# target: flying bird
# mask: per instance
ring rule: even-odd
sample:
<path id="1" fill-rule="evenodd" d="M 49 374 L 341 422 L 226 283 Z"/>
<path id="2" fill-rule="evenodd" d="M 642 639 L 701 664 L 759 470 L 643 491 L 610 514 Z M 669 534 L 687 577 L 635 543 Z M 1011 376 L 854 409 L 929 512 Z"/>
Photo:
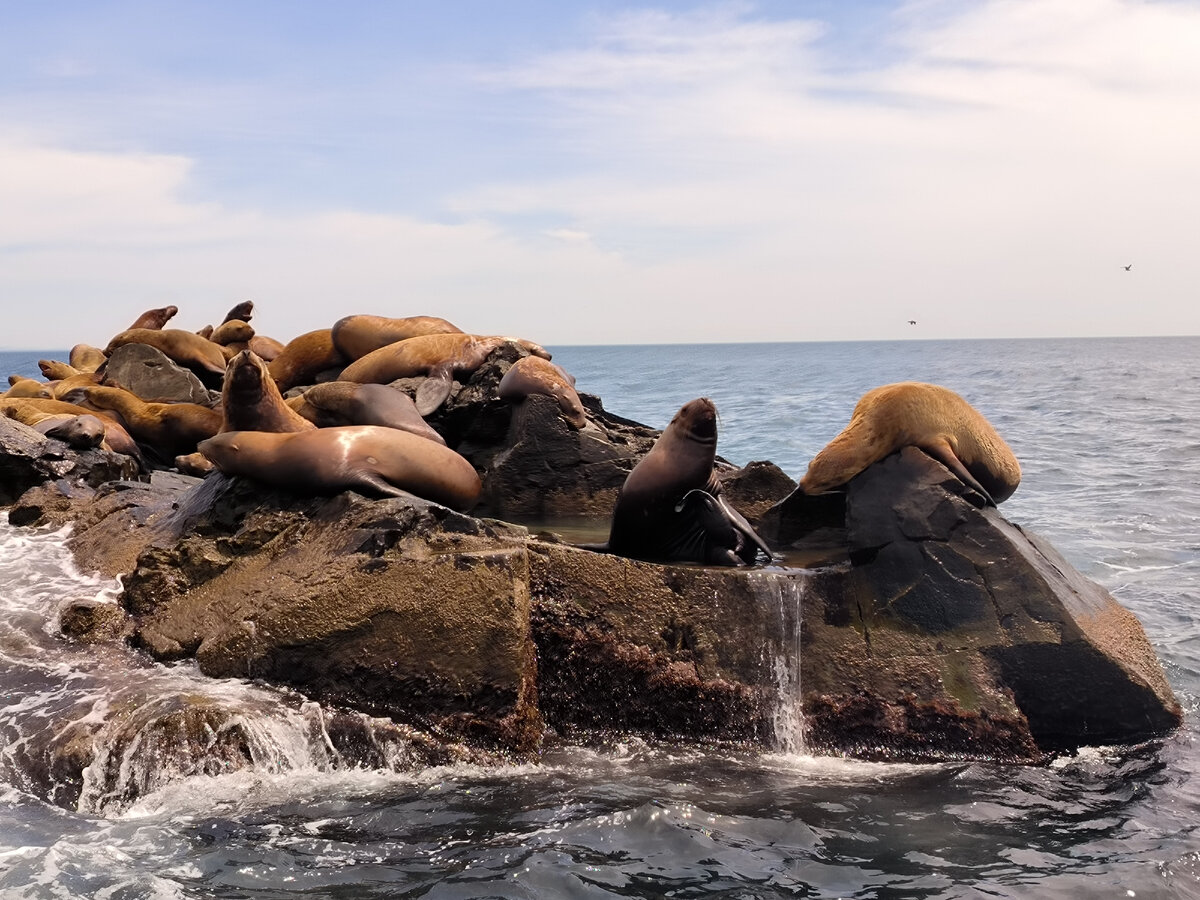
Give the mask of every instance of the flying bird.
<path id="1" fill-rule="evenodd" d="M 915 320 L 908 320 L 908 324 L 910 325 L 914 325 L 917 324 Z"/>
<path id="2" fill-rule="evenodd" d="M 1125 271 L 1130 271 L 1132 267 L 1132 264 L 1128 264 L 1130 265 L 1126 265 L 1123 267 Z"/>

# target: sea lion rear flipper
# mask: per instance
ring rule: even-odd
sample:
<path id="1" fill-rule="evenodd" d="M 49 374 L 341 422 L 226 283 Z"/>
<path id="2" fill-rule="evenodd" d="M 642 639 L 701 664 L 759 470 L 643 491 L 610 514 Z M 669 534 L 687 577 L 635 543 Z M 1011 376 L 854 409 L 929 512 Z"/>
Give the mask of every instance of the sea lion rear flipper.
<path id="1" fill-rule="evenodd" d="M 365 471 L 358 471 L 350 487 L 352 488 L 365 487 L 369 489 L 368 493 L 373 491 L 386 496 L 394 497 L 409 496 L 408 493 L 388 482 L 376 473 Z"/>
<path id="2" fill-rule="evenodd" d="M 724 497 L 718 495 L 716 499 L 724 511 L 733 527 L 752 545 L 763 552 L 770 560 L 772 552 L 765 542 L 756 532 L 742 514 L 732 507 Z M 748 563 L 752 563 L 758 553 L 748 546 L 740 549 L 749 551 L 749 558 L 741 554 L 743 559 Z"/>
<path id="3" fill-rule="evenodd" d="M 675 507 L 676 511 L 689 522 L 689 528 L 680 532 L 680 539 L 686 537 L 691 556 L 683 557 L 694 561 L 722 565 L 743 565 L 754 561 L 757 552 L 751 551 L 749 560 L 745 558 L 745 536 L 754 535 L 753 530 L 744 519 L 719 498 L 703 490 L 695 489 L 686 494 Z"/>
<path id="4" fill-rule="evenodd" d="M 416 392 L 415 403 L 418 413 L 423 417 L 435 412 L 448 398 L 453 385 L 453 377 L 448 369 L 440 368 L 432 371 L 421 384 Z"/>
<path id="5" fill-rule="evenodd" d="M 990 494 L 967 469 L 944 438 L 919 445 L 921 449 L 952 471 L 961 481 L 979 494 L 985 501 L 984 506 L 998 506 Z"/>

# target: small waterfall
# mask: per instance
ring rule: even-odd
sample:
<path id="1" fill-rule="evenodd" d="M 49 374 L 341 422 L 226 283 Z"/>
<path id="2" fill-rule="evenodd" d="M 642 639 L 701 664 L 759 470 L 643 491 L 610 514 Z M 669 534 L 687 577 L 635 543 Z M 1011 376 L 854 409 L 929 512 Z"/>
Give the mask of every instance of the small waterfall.
<path id="1" fill-rule="evenodd" d="M 801 574 L 789 577 L 780 575 L 774 578 L 777 590 L 780 631 L 780 644 L 771 662 L 778 698 L 773 718 L 775 748 L 782 753 L 792 755 L 806 754 L 801 667 L 802 606 L 806 582 Z"/>

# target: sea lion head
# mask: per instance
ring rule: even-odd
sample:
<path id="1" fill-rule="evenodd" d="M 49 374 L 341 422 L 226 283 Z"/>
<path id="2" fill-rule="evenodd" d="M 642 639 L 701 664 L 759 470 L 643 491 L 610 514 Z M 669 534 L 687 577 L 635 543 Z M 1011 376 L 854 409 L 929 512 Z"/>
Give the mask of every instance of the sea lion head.
<path id="1" fill-rule="evenodd" d="M 240 432 L 224 432 L 199 442 L 197 446 L 198 452 L 219 468 L 229 465 L 238 456 Z"/>
<path id="2" fill-rule="evenodd" d="M 47 436 L 63 441 L 75 449 L 91 449 L 99 446 L 104 441 L 106 432 L 103 422 L 95 416 L 84 414 L 65 419 L 44 431 Z"/>
<path id="3" fill-rule="evenodd" d="M 688 402 L 676 413 L 668 427 L 679 432 L 688 439 L 705 444 L 711 443 L 715 447 L 717 439 L 717 413 L 715 405 L 709 398 L 701 397 Z"/>
<path id="4" fill-rule="evenodd" d="M 253 300 L 246 300 L 236 305 L 228 311 L 223 320 L 223 323 L 233 320 L 240 320 L 244 322 L 249 322 L 252 316 L 254 305 Z"/>
<path id="5" fill-rule="evenodd" d="M 228 363 L 224 379 L 223 395 L 227 408 L 229 398 L 256 398 L 262 394 L 263 386 L 270 377 L 266 364 L 262 359 L 247 348 L 235 355 Z"/>

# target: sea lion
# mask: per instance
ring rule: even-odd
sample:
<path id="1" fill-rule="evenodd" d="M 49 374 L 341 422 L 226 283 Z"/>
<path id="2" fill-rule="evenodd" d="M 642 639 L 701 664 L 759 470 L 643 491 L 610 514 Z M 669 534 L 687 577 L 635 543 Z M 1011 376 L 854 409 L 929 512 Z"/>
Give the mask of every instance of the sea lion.
<path id="1" fill-rule="evenodd" d="M 319 373 L 344 366 L 347 361 L 343 354 L 337 350 L 332 341 L 330 329 L 320 329 L 303 334 L 290 341 L 269 365 L 269 372 L 282 392 L 296 386 L 314 383 Z"/>
<path id="2" fill-rule="evenodd" d="M 940 462 L 994 506 L 1011 496 L 1020 482 L 1020 466 L 1013 452 L 988 421 L 957 393 L 938 385 L 914 382 L 904 382 L 877 387 L 863 395 L 854 409 L 849 423 L 811 462 L 798 487 L 807 494 L 819 494 L 843 485 L 869 466 L 905 446 L 916 446 Z"/>
<path id="3" fill-rule="evenodd" d="M 613 514 L 607 550 L 618 555 L 652 561 L 684 561 L 718 565 L 753 565 L 760 550 L 769 557 L 770 550 L 745 519 L 723 499 L 714 469 L 717 438 L 716 408 L 709 398 L 699 398 L 683 405 L 652 447 L 630 473 L 619 492 Z"/>
<path id="4" fill-rule="evenodd" d="M 142 313 L 127 330 L 140 329 L 147 329 L 158 330 L 163 328 L 167 322 L 178 313 L 178 306 L 171 305 L 162 308 L 152 309 Z"/>
<path id="5" fill-rule="evenodd" d="M 253 312 L 254 304 L 253 300 L 247 300 L 239 303 L 229 310 L 222 321 L 222 324 L 234 320 L 239 320 L 247 323 L 251 320 Z"/>
<path id="6" fill-rule="evenodd" d="M 214 376 L 224 376 L 227 355 L 223 347 L 194 333 L 177 329 L 131 329 L 118 334 L 109 343 L 104 352 L 111 354 L 117 347 L 130 343 L 141 343 L 153 346 L 175 362 L 195 372 L 202 380 L 215 381 Z"/>
<path id="7" fill-rule="evenodd" d="M 192 453 L 176 456 L 174 460 L 174 466 L 182 474 L 203 478 L 216 467 L 201 452 L 197 451 Z"/>
<path id="8" fill-rule="evenodd" d="M 27 398 L 37 398 L 50 399 L 54 396 L 52 388 L 46 383 L 27 377 L 12 374 L 9 378 L 10 389 L 0 394 L 0 398 L 10 399 Z"/>
<path id="9" fill-rule="evenodd" d="M 102 383 L 103 376 L 95 372 L 81 372 L 55 381 L 49 382 L 47 386 L 54 398 L 59 399 L 77 387 L 82 387 Z"/>
<path id="10" fill-rule="evenodd" d="M 248 342 L 245 348 L 239 347 L 235 349 L 250 349 L 267 363 L 274 361 L 282 352 L 285 345 L 273 338 L 264 335 L 256 334 Z"/>
<path id="11" fill-rule="evenodd" d="M 105 432 L 105 440 L 103 446 L 107 449 L 133 457 L 144 470 L 145 460 L 137 443 L 113 413 L 102 410 L 98 411 L 60 400 L 35 398 L 24 398 L 12 400 L 0 400 L 0 414 L 31 425 L 52 415 L 76 417 L 91 414 L 102 421 Z"/>
<path id="12" fill-rule="evenodd" d="M 420 416 L 412 399 L 406 394 L 387 385 L 335 381 L 313 386 L 300 395 L 286 401 L 290 407 L 306 419 L 320 427 L 329 427 L 349 425 L 373 425 L 396 428 L 445 444 L 445 439 Z"/>
<path id="13" fill-rule="evenodd" d="M 98 417 L 91 414 L 83 414 L 75 416 L 64 414 L 49 414 L 31 426 L 46 436 L 62 441 L 73 449 L 80 450 L 92 449 L 102 446 L 106 436 L 105 423 Z"/>
<path id="14" fill-rule="evenodd" d="M 243 320 L 234 319 L 225 321 L 214 330 L 208 339 L 217 344 L 227 346 L 240 342 L 244 344 L 254 337 L 255 333 L 253 327 Z"/>
<path id="15" fill-rule="evenodd" d="M 69 360 L 70 365 L 81 372 L 95 372 L 108 360 L 106 355 L 101 349 L 80 342 L 70 349 Z"/>
<path id="16" fill-rule="evenodd" d="M 516 360 L 503 376 L 498 386 L 498 396 L 503 399 L 520 400 L 532 393 L 545 394 L 556 399 L 567 422 L 576 429 L 582 429 L 588 421 L 578 394 L 574 387 L 575 379 L 558 365 L 538 356 L 528 356 Z"/>
<path id="17" fill-rule="evenodd" d="M 201 337 L 209 340 L 215 329 L 213 325 L 209 324 L 197 330 L 196 334 Z"/>
<path id="18" fill-rule="evenodd" d="M 530 353 L 548 359 L 551 355 L 538 345 L 521 339 L 497 336 L 482 336 L 460 333 L 442 333 L 409 338 L 380 348 L 353 362 L 342 371 L 340 380 L 364 383 L 388 383 L 400 378 L 424 375 L 426 379 L 417 390 L 416 404 L 419 415 L 426 416 L 436 410 L 449 396 L 455 374 L 474 372 L 496 348 L 506 343 L 513 343 Z"/>
<path id="19" fill-rule="evenodd" d="M 401 430 L 376 426 L 343 426 L 297 433 L 227 432 L 200 442 L 199 451 L 225 473 L 246 476 L 265 483 L 294 491 L 327 494 L 353 489 L 372 495 L 402 496 L 405 491 L 464 512 L 476 503 L 482 487 L 478 474 L 467 460 L 449 448 Z"/>
<path id="20" fill-rule="evenodd" d="M 240 431 L 291 432 L 313 430 L 316 425 L 292 409 L 284 400 L 265 363 L 250 350 L 244 350 L 233 358 L 227 367 L 222 390 L 222 417 L 221 432 Z"/>
<path id="21" fill-rule="evenodd" d="M 38 361 L 38 366 L 44 377 L 50 380 L 61 380 L 79 374 L 79 370 L 69 364 L 54 360 L 43 359 Z"/>
<path id="22" fill-rule="evenodd" d="M 65 396 L 68 402 L 84 404 L 99 411 L 109 410 L 118 414 L 128 430 L 139 443 L 153 451 L 155 456 L 165 462 L 177 456 L 195 451 L 200 441 L 217 433 L 222 425 L 222 414 L 210 408 L 190 403 L 145 402 L 133 394 L 120 388 L 104 386 L 90 386 L 76 389 Z"/>
<path id="23" fill-rule="evenodd" d="M 337 321 L 331 330 L 333 343 L 348 360 L 356 360 L 386 345 L 417 336 L 445 333 L 462 333 L 461 329 L 444 319 L 430 316 L 417 316 L 401 318 L 389 318 L 380 316 L 360 314 L 345 317 Z"/>

